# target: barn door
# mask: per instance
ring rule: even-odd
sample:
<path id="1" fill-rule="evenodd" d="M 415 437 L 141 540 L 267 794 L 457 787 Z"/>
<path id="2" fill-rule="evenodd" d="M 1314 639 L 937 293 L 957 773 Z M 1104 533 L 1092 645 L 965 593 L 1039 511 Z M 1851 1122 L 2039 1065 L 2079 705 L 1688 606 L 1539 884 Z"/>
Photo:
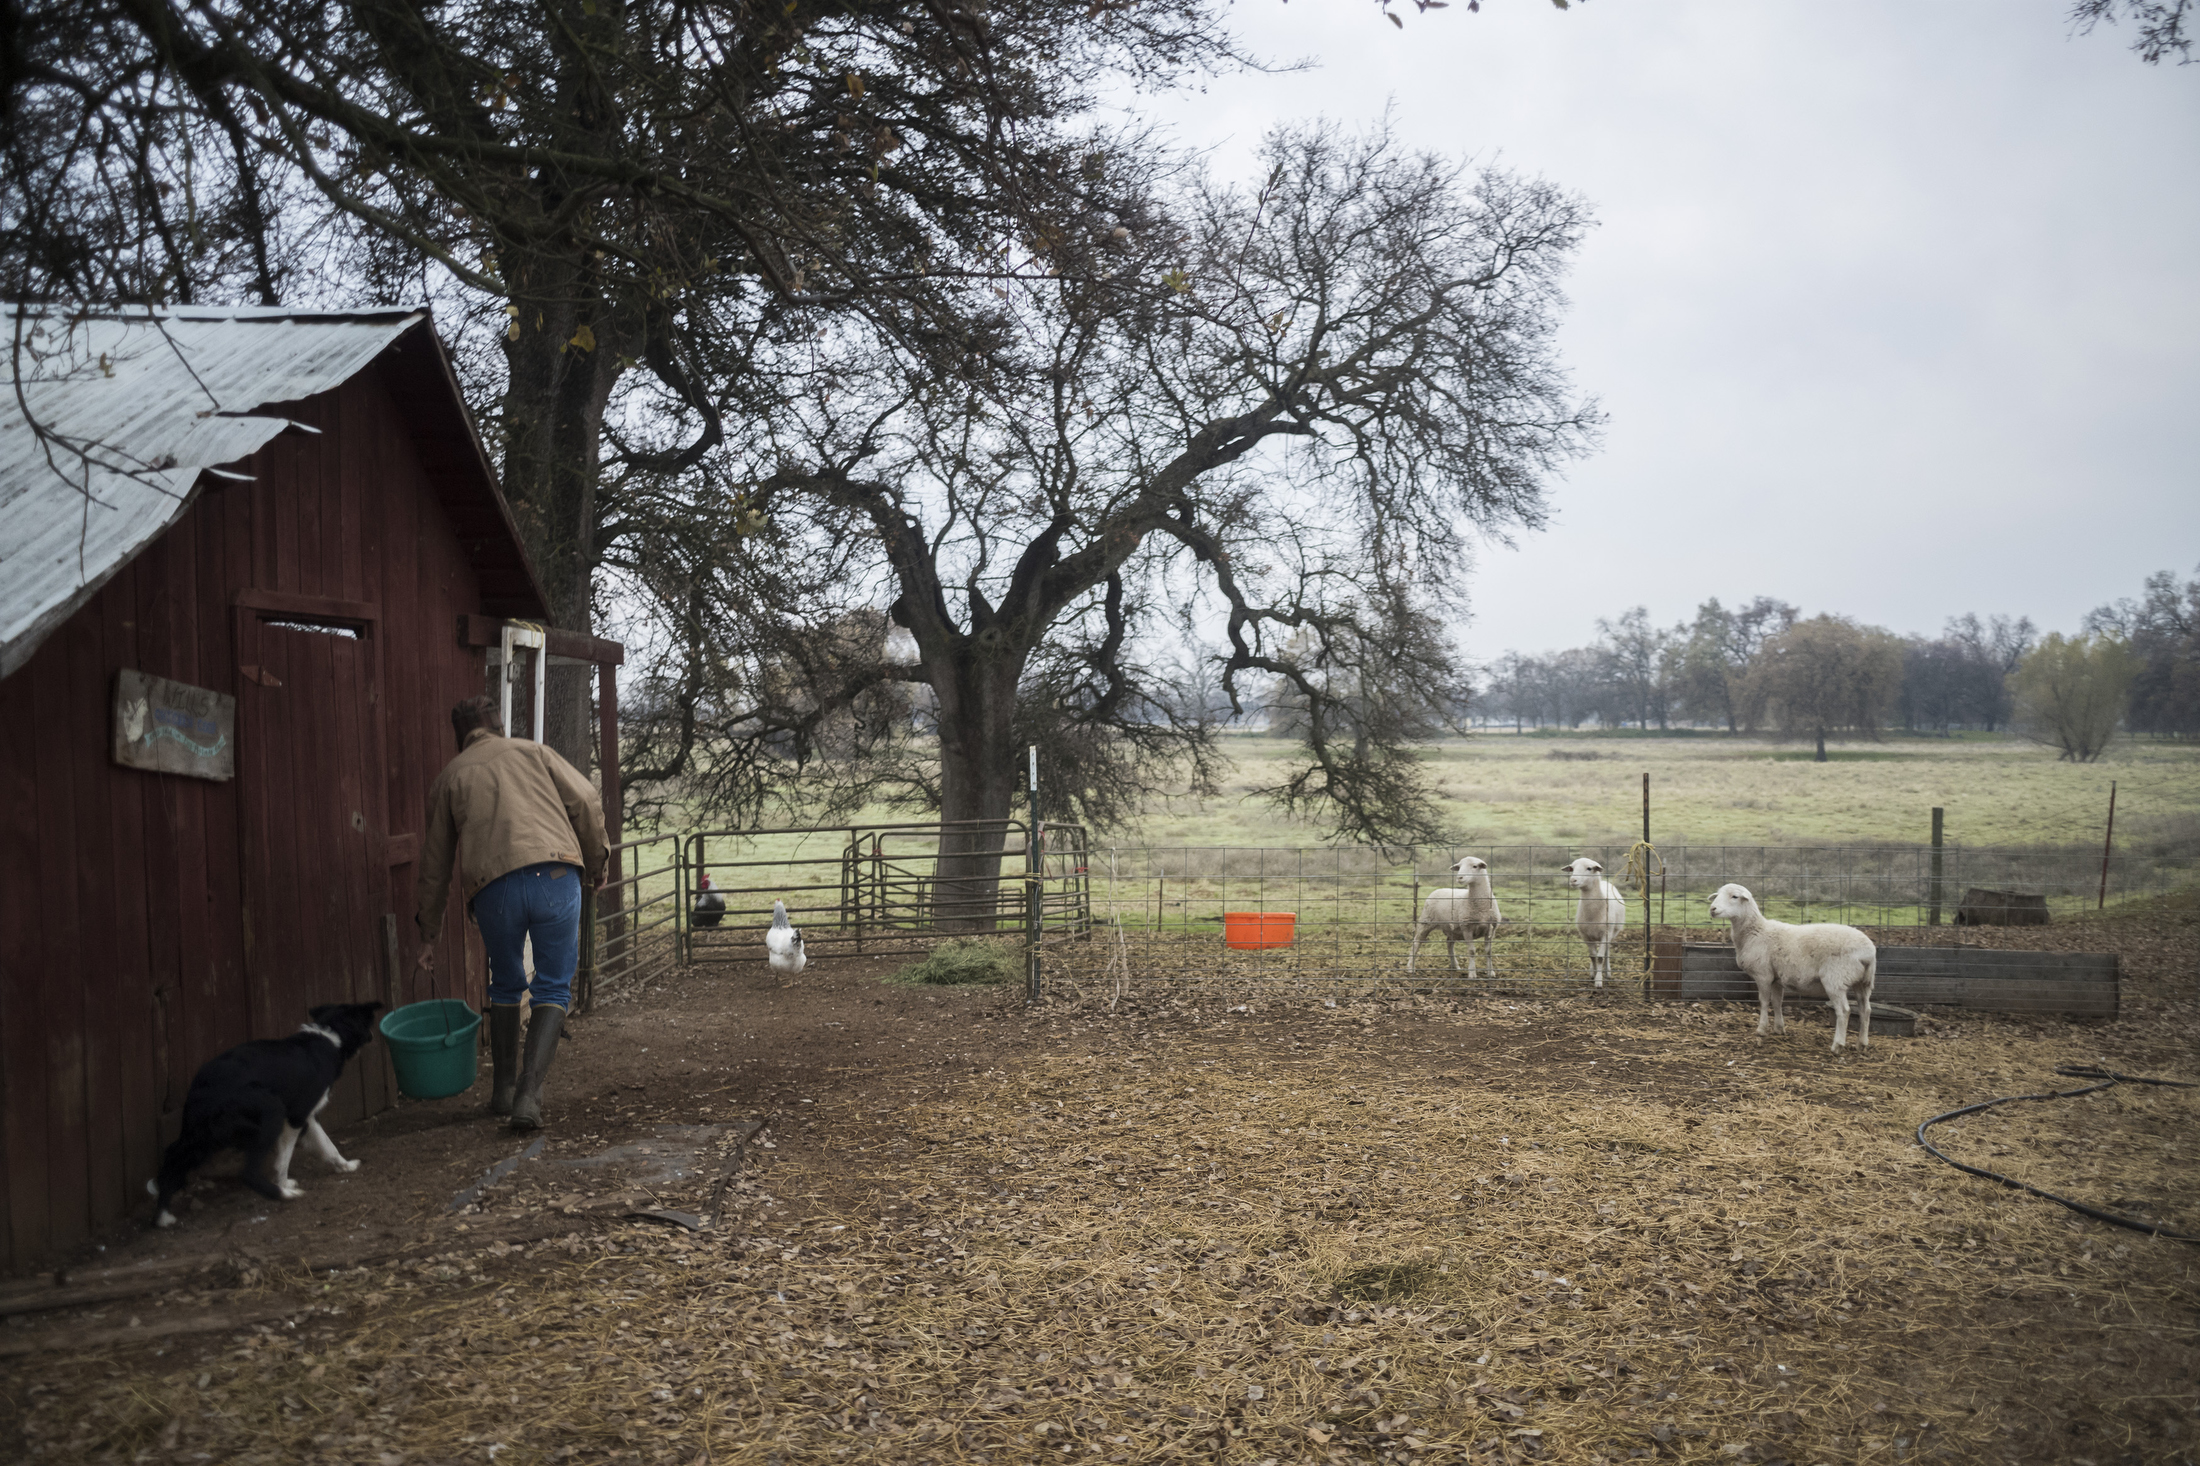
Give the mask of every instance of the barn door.
<path id="1" fill-rule="evenodd" d="M 243 608 L 238 617 L 240 684 L 238 775 L 243 831 L 245 945 L 253 1037 L 278 1037 L 296 1031 L 313 1005 L 380 998 L 381 915 L 387 899 L 383 797 L 376 769 L 380 739 L 373 621 L 337 620 Z M 342 1121 L 382 1108 L 387 1101 L 382 1064 L 353 1062 L 331 1100 L 331 1117 Z"/>

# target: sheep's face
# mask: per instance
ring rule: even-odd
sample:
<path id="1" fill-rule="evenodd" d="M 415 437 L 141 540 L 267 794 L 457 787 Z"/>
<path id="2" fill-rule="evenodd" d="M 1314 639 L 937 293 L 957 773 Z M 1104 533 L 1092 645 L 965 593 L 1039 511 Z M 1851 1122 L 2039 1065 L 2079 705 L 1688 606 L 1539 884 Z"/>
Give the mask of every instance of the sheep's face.
<path id="1" fill-rule="evenodd" d="M 1569 885 L 1574 888 L 1587 890 L 1596 888 L 1603 879 L 1604 873 L 1603 868 L 1598 862 L 1585 858 L 1578 858 L 1562 869 L 1567 875 Z"/>
<path id="2" fill-rule="evenodd" d="M 1745 887 L 1738 884 L 1730 883 L 1721 887 L 1710 899 L 1710 914 L 1714 920 L 1731 920 L 1755 911 L 1756 905 L 1752 893 Z"/>
<path id="3" fill-rule="evenodd" d="M 1488 862 L 1476 857 L 1468 856 L 1455 863 L 1451 869 L 1454 874 L 1464 879 L 1470 879 L 1478 874 L 1485 873 L 1489 870 Z"/>

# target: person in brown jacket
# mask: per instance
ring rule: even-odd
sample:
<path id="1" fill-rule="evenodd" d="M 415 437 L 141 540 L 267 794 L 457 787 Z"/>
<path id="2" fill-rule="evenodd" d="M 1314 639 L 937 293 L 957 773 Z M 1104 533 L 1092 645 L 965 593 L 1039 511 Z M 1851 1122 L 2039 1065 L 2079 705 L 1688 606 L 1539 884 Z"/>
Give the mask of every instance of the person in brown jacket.
<path id="1" fill-rule="evenodd" d="M 429 790 L 425 838 L 418 865 L 415 911 L 423 946 L 417 966 L 433 972 L 433 944 L 442 930 L 454 859 L 458 861 L 466 902 L 482 935 L 490 966 L 488 1013 L 493 1067 L 491 1113 L 510 1116 L 510 1128 L 529 1131 L 540 1126 L 542 1088 L 568 1008 L 578 957 L 583 894 L 599 886 L 609 852 L 598 792 L 564 758 L 543 744 L 503 736 L 497 704 L 484 695 L 458 704 L 450 715 L 460 750 Z M 523 1063 L 520 1054 L 520 1001 L 524 994 L 532 1005 Z M 531 987 L 525 974 L 524 946 L 531 939 L 536 971 Z"/>

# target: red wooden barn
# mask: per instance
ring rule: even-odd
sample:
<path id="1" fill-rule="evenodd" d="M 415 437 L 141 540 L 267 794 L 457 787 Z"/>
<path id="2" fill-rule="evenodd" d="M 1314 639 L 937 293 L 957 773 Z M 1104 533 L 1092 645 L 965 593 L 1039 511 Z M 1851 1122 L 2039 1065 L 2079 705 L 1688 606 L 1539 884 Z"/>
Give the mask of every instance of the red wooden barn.
<path id="1" fill-rule="evenodd" d="M 414 985 L 413 868 L 428 784 L 454 751 L 447 709 L 482 688 L 504 618 L 541 619 L 546 605 L 426 310 L 168 309 L 86 317 L 9 308 L 28 422 L 10 391 L 0 414 L 0 1257 L 17 1269 L 64 1253 L 138 1208 L 198 1064 L 239 1040 L 292 1033 L 314 1003 L 480 995 L 482 962 L 470 928 L 454 913 L 438 951 L 439 993 Z M 329 1111 L 340 1122 L 392 1102 L 379 1045 L 350 1070 Z M 600 664 L 609 714 L 617 646 L 551 631 L 548 651 Z"/>

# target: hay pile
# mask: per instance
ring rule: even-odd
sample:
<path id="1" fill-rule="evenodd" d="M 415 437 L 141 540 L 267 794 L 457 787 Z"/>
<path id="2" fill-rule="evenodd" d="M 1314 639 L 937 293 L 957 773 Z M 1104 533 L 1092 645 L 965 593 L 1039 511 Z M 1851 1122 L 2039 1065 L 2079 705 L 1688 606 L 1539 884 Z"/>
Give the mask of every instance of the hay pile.
<path id="1" fill-rule="evenodd" d="M 1020 980 L 1024 972 L 1022 951 L 1019 945 L 1000 940 L 956 937 L 939 942 L 919 960 L 905 965 L 889 976 L 889 981 L 922 986 L 1006 984 Z"/>

